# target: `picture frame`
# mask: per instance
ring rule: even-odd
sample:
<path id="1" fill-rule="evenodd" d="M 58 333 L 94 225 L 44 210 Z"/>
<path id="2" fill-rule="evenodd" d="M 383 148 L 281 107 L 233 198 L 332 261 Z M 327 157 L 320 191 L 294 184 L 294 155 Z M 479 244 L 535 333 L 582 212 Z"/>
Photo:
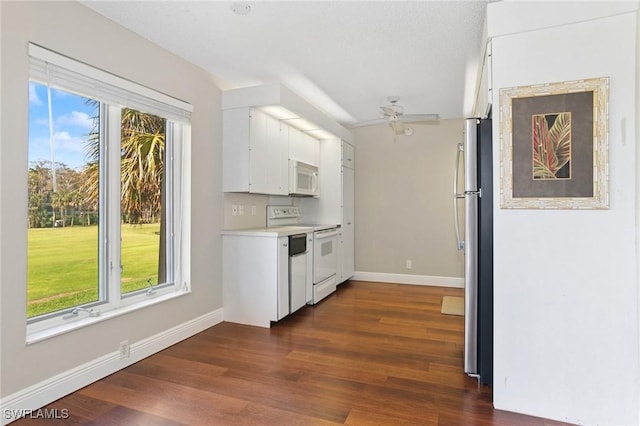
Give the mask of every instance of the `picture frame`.
<path id="1" fill-rule="evenodd" d="M 608 99 L 609 81 L 608 77 L 597 78 L 500 89 L 500 207 L 504 209 L 512 208 L 531 209 L 605 209 L 609 208 L 608 183 Z"/>

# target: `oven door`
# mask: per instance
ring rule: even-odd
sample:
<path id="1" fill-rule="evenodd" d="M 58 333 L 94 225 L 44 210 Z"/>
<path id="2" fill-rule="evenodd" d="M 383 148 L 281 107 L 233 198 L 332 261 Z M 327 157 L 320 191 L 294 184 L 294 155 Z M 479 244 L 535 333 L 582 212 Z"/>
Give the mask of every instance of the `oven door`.
<path id="1" fill-rule="evenodd" d="M 319 283 L 336 274 L 337 268 L 337 255 L 338 231 L 336 227 L 328 230 L 318 231 L 314 232 L 314 247 L 313 254 L 314 258 L 313 279 L 314 284 Z"/>

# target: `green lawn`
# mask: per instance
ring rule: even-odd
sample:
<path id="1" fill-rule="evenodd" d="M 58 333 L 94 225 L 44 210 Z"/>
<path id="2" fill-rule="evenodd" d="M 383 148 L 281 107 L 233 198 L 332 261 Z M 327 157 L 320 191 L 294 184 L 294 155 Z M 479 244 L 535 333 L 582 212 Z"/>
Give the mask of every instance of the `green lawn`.
<path id="1" fill-rule="evenodd" d="M 98 300 L 98 226 L 78 227 L 28 229 L 28 303 L 27 314 L 29 318 L 38 315 Z M 145 225 L 122 225 L 122 257 L 123 271 L 121 280 L 123 293 L 147 287 L 147 280 L 151 278 L 153 285 L 157 284 L 159 237 L 159 223 Z"/>

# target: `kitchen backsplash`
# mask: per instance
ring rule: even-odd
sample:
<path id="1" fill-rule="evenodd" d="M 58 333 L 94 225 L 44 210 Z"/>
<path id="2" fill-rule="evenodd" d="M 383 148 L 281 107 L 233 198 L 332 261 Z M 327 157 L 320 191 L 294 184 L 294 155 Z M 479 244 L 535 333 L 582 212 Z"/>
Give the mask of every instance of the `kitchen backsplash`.
<path id="1" fill-rule="evenodd" d="M 298 205 L 296 198 L 244 193 L 224 193 L 224 229 L 228 230 L 257 228 L 266 227 L 266 209 L 267 205 Z"/>

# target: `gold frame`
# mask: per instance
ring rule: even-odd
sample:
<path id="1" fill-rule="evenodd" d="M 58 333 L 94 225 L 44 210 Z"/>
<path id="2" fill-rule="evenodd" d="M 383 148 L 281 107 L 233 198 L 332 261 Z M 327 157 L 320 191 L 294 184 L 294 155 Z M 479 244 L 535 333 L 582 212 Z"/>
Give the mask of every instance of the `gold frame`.
<path id="1" fill-rule="evenodd" d="M 609 205 L 608 182 L 608 95 L 609 81 L 608 77 L 589 79 L 500 89 L 500 208 L 541 209 L 607 209 Z M 512 109 L 512 100 L 520 98 L 537 98 L 555 95 L 570 95 L 583 92 L 593 92 L 593 133 L 593 162 L 592 167 L 593 193 L 592 197 L 555 195 L 549 196 L 526 196 L 514 197 L 514 135 Z M 524 173 L 527 171 L 518 169 L 515 173 Z"/>

